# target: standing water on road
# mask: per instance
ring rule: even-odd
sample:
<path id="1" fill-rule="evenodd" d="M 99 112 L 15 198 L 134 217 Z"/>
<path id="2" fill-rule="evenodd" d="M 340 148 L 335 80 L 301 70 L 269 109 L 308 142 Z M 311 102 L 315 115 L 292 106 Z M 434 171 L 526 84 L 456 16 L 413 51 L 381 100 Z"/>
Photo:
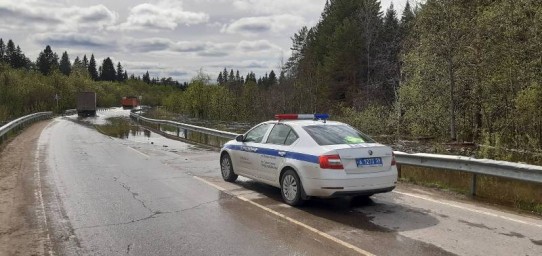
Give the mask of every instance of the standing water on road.
<path id="1" fill-rule="evenodd" d="M 154 145 L 173 152 L 194 149 L 202 150 L 203 148 L 197 146 L 184 143 L 180 141 L 169 139 L 148 129 L 147 129 L 136 124 L 130 119 L 130 110 L 124 110 L 121 108 L 110 108 L 97 112 L 97 117 L 90 117 L 82 118 L 75 115 L 66 117 L 71 120 L 84 125 L 91 126 L 101 133 L 111 137 L 122 139 L 138 143 Z M 162 132 L 173 135 L 173 132 L 169 132 L 165 129 L 161 129 Z"/>

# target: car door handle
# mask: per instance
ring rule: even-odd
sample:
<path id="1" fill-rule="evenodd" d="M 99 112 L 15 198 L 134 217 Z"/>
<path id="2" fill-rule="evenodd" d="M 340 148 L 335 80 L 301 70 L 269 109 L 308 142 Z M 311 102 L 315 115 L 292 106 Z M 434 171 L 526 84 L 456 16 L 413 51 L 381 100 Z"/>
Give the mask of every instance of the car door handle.
<path id="1" fill-rule="evenodd" d="M 279 150 L 278 155 L 281 155 L 279 156 L 284 157 L 286 154 L 286 152 L 280 151 Z"/>

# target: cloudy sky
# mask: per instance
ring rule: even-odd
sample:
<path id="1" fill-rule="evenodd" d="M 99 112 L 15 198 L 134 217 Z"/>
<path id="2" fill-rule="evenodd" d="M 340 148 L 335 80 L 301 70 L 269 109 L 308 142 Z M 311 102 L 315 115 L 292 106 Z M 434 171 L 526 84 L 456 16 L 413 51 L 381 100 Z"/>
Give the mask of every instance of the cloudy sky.
<path id="1" fill-rule="evenodd" d="M 272 69 L 278 70 L 282 59 L 286 59 L 290 56 L 291 36 L 303 26 L 313 26 L 318 21 L 326 0 L 169 0 L 151 1 L 135 0 L 125 1 L 108 0 L 0 0 L 0 38 L 14 40 L 31 60 L 35 60 L 38 54 L 47 44 L 60 55 L 66 50 L 72 61 L 78 56 L 94 54 L 99 65 L 105 57 L 111 57 L 115 62 L 120 61 L 130 74 L 140 75 L 147 71 L 153 76 L 172 77 L 181 81 L 189 81 L 197 71 L 201 70 L 214 76 L 225 67 L 235 70 L 239 69 L 243 76 L 251 70 L 260 76 Z M 400 14 L 407 0 L 381 0 L 383 9 L 388 8 L 392 2 Z"/>

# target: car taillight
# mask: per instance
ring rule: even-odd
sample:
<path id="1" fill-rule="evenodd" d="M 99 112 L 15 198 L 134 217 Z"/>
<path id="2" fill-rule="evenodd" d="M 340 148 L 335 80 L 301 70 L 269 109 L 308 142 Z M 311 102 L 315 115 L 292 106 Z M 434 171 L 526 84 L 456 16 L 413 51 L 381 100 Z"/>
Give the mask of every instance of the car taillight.
<path id="1" fill-rule="evenodd" d="M 344 169 L 339 155 L 323 155 L 319 157 L 319 163 L 321 168 L 324 169 Z"/>
<path id="2" fill-rule="evenodd" d="M 392 166 L 396 165 L 396 161 L 394 153 L 392 151 L 392 159 L 391 164 Z"/>

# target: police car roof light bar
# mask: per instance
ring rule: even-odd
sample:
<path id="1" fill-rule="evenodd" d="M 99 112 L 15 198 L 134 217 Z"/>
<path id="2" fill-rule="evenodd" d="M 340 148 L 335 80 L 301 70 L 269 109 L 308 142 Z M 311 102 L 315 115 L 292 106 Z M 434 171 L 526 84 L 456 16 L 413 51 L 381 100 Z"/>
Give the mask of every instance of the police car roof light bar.
<path id="1" fill-rule="evenodd" d="M 329 114 L 276 114 L 275 117 L 275 119 L 280 120 L 324 120 L 329 119 Z"/>

